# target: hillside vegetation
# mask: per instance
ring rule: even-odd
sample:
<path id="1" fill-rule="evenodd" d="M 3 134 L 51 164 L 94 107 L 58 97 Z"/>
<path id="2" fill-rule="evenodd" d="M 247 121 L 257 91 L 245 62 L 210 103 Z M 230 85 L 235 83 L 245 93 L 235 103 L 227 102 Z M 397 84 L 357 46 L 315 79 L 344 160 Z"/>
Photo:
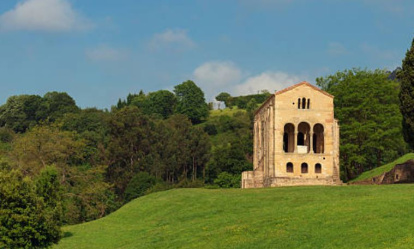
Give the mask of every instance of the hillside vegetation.
<path id="1" fill-rule="evenodd" d="M 65 236 L 55 248 L 228 248 L 414 248 L 414 213 L 412 208 L 414 204 L 414 185 L 391 185 L 326 187 L 321 186 L 307 187 L 292 187 L 265 189 L 213 189 L 177 189 L 151 194 L 134 200 L 107 217 L 87 223 L 64 227 Z"/>
<path id="2" fill-rule="evenodd" d="M 414 159 L 414 153 L 409 153 L 397 159 L 392 162 L 373 169 L 369 171 L 367 171 L 363 173 L 356 178 L 349 182 L 357 182 L 361 181 L 366 180 L 373 177 L 378 176 L 391 170 L 395 167 L 395 165 L 403 163 L 409 160 L 410 160 Z"/>

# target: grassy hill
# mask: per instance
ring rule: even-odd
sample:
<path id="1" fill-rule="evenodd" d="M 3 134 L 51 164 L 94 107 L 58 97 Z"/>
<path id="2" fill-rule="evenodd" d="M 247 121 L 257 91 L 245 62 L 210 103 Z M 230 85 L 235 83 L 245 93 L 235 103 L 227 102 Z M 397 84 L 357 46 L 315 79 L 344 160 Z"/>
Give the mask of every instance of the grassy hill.
<path id="1" fill-rule="evenodd" d="M 395 165 L 403 163 L 409 160 L 414 159 L 414 153 L 409 153 L 392 162 L 365 172 L 360 175 L 356 178 L 351 181 L 350 182 L 350 183 L 354 183 L 360 181 L 366 180 L 373 177 L 378 176 L 393 169 Z"/>
<path id="2" fill-rule="evenodd" d="M 151 194 L 134 200 L 116 212 L 100 220 L 64 228 L 65 236 L 55 248 L 414 248 L 414 185 L 398 184 L 399 185 L 340 186 L 326 187 L 322 186 L 255 189 L 226 189 L 177 189 Z"/>

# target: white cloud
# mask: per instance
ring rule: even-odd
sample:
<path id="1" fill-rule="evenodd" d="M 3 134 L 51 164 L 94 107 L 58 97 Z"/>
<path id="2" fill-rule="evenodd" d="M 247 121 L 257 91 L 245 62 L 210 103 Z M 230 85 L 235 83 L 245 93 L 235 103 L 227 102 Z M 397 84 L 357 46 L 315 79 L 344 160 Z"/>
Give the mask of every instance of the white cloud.
<path id="1" fill-rule="evenodd" d="M 42 31 L 57 32 L 75 30 L 82 30 L 91 28 L 92 24 L 90 22 L 83 18 L 75 11 L 67 0 L 25 0 L 25 1 L 18 3 L 15 8 L 5 13 L 0 16 L 0 30 L 23 30 Z"/>
<path id="2" fill-rule="evenodd" d="M 87 49 L 85 53 L 87 58 L 94 61 L 118 61 L 126 58 L 127 56 L 126 52 L 124 50 L 112 48 L 108 46 L 104 45 L 100 45 L 100 46 L 91 49 Z"/>
<path id="3" fill-rule="evenodd" d="M 337 42 L 331 42 L 327 44 L 329 45 L 328 46 L 327 51 L 329 55 L 336 56 L 343 55 L 347 53 L 348 52 L 347 50 L 341 43 Z"/>
<path id="4" fill-rule="evenodd" d="M 267 71 L 250 77 L 248 72 L 244 71 L 238 67 L 232 61 L 211 61 L 203 64 L 195 69 L 192 77 L 198 86 L 202 88 L 205 93 L 207 101 L 214 101 L 214 97 L 221 92 L 227 92 L 234 96 L 253 94 L 255 94 L 263 90 L 267 90 L 272 93 L 277 90 L 280 90 L 307 79 L 307 77 L 292 75 L 279 71 Z"/>
<path id="5" fill-rule="evenodd" d="M 149 44 L 150 48 L 153 50 L 157 50 L 166 49 L 176 51 L 180 51 L 190 49 L 196 46 L 195 42 L 189 37 L 186 30 L 178 29 L 169 29 L 161 33 L 155 34 Z"/>
<path id="6" fill-rule="evenodd" d="M 287 87 L 305 80 L 305 79 L 295 75 L 290 75 L 286 73 L 282 72 L 274 72 L 268 71 L 248 78 L 242 83 L 233 87 L 233 93 L 236 95 L 245 95 L 258 93 L 262 90 L 268 90 L 271 94 L 277 90 L 281 90 Z"/>
<path id="7" fill-rule="evenodd" d="M 242 73 L 240 69 L 233 63 L 228 61 L 214 61 L 210 62 L 206 62 L 194 70 L 193 74 L 196 82 L 203 86 L 212 87 L 224 87 L 232 83 L 238 82 L 242 78 Z"/>

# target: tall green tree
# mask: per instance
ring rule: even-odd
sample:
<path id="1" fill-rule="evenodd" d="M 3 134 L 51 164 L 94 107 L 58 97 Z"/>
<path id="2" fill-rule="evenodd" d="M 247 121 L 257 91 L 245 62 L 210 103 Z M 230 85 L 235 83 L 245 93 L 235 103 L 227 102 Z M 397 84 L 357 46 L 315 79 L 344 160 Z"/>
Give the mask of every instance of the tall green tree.
<path id="1" fill-rule="evenodd" d="M 107 148 L 109 160 L 109 166 L 107 170 L 107 176 L 109 181 L 114 184 L 117 192 L 116 193 L 122 196 L 128 183 L 135 174 L 142 170 L 145 170 L 142 163 L 145 157 L 150 153 L 153 142 L 153 129 L 154 123 L 145 115 L 143 115 L 141 110 L 134 106 L 128 106 L 112 113 L 112 114 L 109 120 L 109 131 L 110 141 Z"/>
<path id="2" fill-rule="evenodd" d="M 206 104 L 204 96 L 204 92 L 192 81 L 188 80 L 174 87 L 174 92 L 177 98 L 176 113 L 186 115 L 191 121 L 194 124 L 200 123 L 200 122 L 208 117 L 209 113 L 208 105 Z"/>
<path id="3" fill-rule="evenodd" d="M 397 77 L 399 79 L 401 86 L 399 97 L 400 101 L 400 110 L 402 114 L 403 118 L 402 122 L 403 126 L 403 132 L 405 141 L 410 145 L 411 149 L 414 149 L 414 38 L 410 49 L 406 52 L 406 56 L 402 62 L 402 69 L 398 72 Z"/>
<path id="4" fill-rule="evenodd" d="M 339 122 L 341 128 L 340 135 L 340 158 L 342 178 L 346 180 L 353 178 L 362 172 L 379 166 L 392 160 L 406 152 L 407 146 L 403 139 L 401 126 L 402 118 L 399 108 L 399 102 L 398 98 L 399 86 L 397 82 L 388 79 L 388 73 L 383 70 L 376 70 L 374 71 L 355 69 L 343 71 L 323 78 L 317 78 L 316 80 L 319 87 L 335 96 L 334 100 L 335 108 L 335 115 Z"/>

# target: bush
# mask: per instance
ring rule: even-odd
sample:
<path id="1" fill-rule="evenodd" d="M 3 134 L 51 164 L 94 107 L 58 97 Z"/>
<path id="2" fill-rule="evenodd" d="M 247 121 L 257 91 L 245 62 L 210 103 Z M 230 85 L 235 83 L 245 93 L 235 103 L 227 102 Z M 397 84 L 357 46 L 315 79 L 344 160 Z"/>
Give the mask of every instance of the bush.
<path id="1" fill-rule="evenodd" d="M 215 184 L 222 188 L 240 188 L 241 176 L 242 175 L 233 175 L 227 172 L 223 172 L 218 175 L 218 176 L 214 181 Z"/>
<path id="2" fill-rule="evenodd" d="M 199 179 L 192 181 L 188 179 L 183 179 L 185 180 L 182 180 L 173 187 L 178 188 L 197 188 L 204 187 L 204 181 Z"/>
<path id="3" fill-rule="evenodd" d="M 44 202 L 44 198 L 36 195 L 36 185 L 27 177 L 23 177 L 20 172 L 14 170 L 9 172 L 0 172 L 0 248 L 40 248 L 47 247 L 54 243 L 57 243 L 61 237 L 60 224 L 60 217 L 55 216 Z"/>
<path id="4" fill-rule="evenodd" d="M 146 172 L 139 172 L 132 178 L 127 187 L 125 191 L 125 202 L 128 202 L 138 197 L 145 195 L 146 191 L 149 189 L 154 185 L 155 185 L 156 181 L 155 177 L 154 177 L 150 175 Z"/>

